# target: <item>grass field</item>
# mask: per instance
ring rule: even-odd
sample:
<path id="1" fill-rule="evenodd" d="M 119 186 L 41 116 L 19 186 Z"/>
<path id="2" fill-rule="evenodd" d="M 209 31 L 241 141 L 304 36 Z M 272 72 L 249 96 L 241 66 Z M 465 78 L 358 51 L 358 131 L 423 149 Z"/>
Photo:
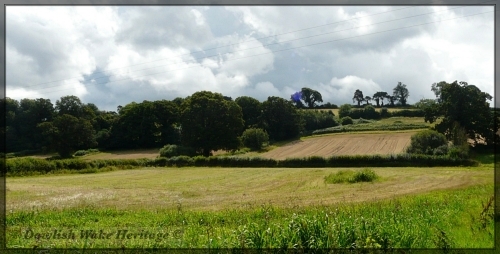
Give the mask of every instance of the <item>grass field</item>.
<path id="1" fill-rule="evenodd" d="M 343 169 L 289 169 L 169 168 L 126 170 L 96 174 L 7 178 L 7 224 L 8 246 L 13 247 L 146 247 L 288 247 L 349 247 L 348 242 L 356 242 L 359 247 L 371 247 L 366 244 L 383 244 L 394 247 L 439 247 L 441 243 L 456 247 L 492 247 L 492 223 L 481 226 L 481 202 L 486 202 L 493 192 L 493 171 L 490 164 L 472 168 L 373 168 L 380 179 L 372 183 L 338 184 L 326 184 L 323 177 Z M 113 232 L 124 229 L 134 232 L 145 231 L 169 233 L 168 238 L 156 240 L 42 239 L 27 238 L 27 228 L 36 233 L 73 230 L 80 234 L 80 230 L 103 230 Z M 325 233 L 333 238 L 314 243 L 300 238 L 301 230 L 313 237 L 319 237 Z M 321 216 L 330 216 L 331 221 L 317 222 Z M 478 238 L 475 242 L 468 241 L 471 237 Z M 315 231 L 307 227 L 319 227 Z M 406 235 L 407 239 L 397 238 Z M 441 235 L 440 230 L 447 234 Z"/>

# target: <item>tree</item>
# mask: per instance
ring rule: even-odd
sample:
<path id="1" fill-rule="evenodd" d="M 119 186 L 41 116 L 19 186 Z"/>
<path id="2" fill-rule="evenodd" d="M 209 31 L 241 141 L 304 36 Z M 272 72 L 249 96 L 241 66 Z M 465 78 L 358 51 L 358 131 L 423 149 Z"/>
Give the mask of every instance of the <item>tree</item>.
<path id="1" fill-rule="evenodd" d="M 396 97 L 396 101 L 397 100 L 403 105 L 401 106 L 406 106 L 407 99 L 409 95 L 409 92 L 405 84 L 403 84 L 400 82 L 399 81 L 397 85 L 393 90 L 393 96 Z"/>
<path id="2" fill-rule="evenodd" d="M 395 96 L 387 95 L 386 98 L 390 103 L 390 106 L 395 106 L 395 104 L 394 104 L 397 98 Z"/>
<path id="3" fill-rule="evenodd" d="M 243 115 L 243 119 L 245 124 L 245 129 L 252 127 L 256 127 L 259 123 L 260 122 L 261 108 L 261 104 L 257 99 L 250 97 L 246 96 L 242 96 L 235 99 L 235 102 L 241 107 Z"/>
<path id="4" fill-rule="evenodd" d="M 82 117 L 84 113 L 84 105 L 77 96 L 65 96 L 60 98 L 60 100 L 57 100 L 55 105 L 55 109 L 58 115 L 60 116 L 66 114 L 72 115 L 73 116 L 77 118 Z"/>
<path id="5" fill-rule="evenodd" d="M 369 96 L 365 96 L 366 105 L 369 105 L 371 100 L 373 99 Z"/>
<path id="6" fill-rule="evenodd" d="M 126 105 L 120 110 L 118 118 L 111 128 L 111 138 L 110 147 L 121 148 L 142 148 L 161 147 L 166 144 L 178 144 L 180 141 L 179 132 L 176 127 L 179 122 L 179 110 L 177 106 L 174 102 L 164 100 L 151 102 L 146 100 L 141 103 L 132 102 Z"/>
<path id="7" fill-rule="evenodd" d="M 49 142 L 49 146 L 57 152 L 63 158 L 71 157 L 74 152 L 79 149 L 87 149 L 97 145 L 94 135 L 94 131 L 91 124 L 88 120 L 81 118 L 80 119 L 68 114 L 64 114 L 54 118 L 53 122 L 44 122 L 38 125 L 44 135 L 47 136 Z"/>
<path id="8" fill-rule="evenodd" d="M 264 144 L 268 142 L 269 141 L 269 137 L 267 133 L 263 130 L 259 128 L 251 128 L 245 130 L 242 135 L 241 138 L 242 141 L 245 146 L 253 150 L 260 150 Z"/>
<path id="9" fill-rule="evenodd" d="M 305 87 L 301 89 L 301 99 L 307 104 L 309 108 L 313 108 L 316 106 L 316 102 L 323 102 L 322 97 L 322 96 L 318 91 Z"/>
<path id="10" fill-rule="evenodd" d="M 447 138 L 451 140 L 454 132 L 452 129 L 462 128 L 470 139 L 474 140 L 476 144 L 484 138 L 488 144 L 495 144 L 495 137 L 499 137 L 495 133 L 498 131 L 493 123 L 492 119 L 494 116 L 490 109 L 487 101 L 492 99 L 492 96 L 482 91 L 474 85 L 470 85 L 466 82 L 459 82 L 447 83 L 443 81 L 438 83 L 434 83 L 431 90 L 436 94 L 437 99 L 436 103 L 427 102 L 424 106 L 428 108 L 425 111 L 425 120 L 433 123 L 439 117 L 443 117 L 442 121 L 434 127 L 439 132 L 444 134 Z"/>
<path id="11" fill-rule="evenodd" d="M 382 103 L 382 107 L 383 105 L 383 101 L 385 97 L 386 99 L 387 93 L 388 92 L 376 92 L 372 97 L 373 101 L 374 99 L 377 104 L 377 107 L 380 107 L 380 99 Z"/>
<path id="12" fill-rule="evenodd" d="M 303 123 L 299 114 L 296 108 L 291 102 L 281 98 L 272 96 L 262 103 L 262 119 L 264 128 L 269 135 L 270 139 L 278 141 L 297 137 L 303 129 Z"/>
<path id="13" fill-rule="evenodd" d="M 357 100 L 358 106 L 359 107 L 361 103 L 362 102 L 364 101 L 364 97 L 362 91 L 361 91 L 358 89 L 357 89 L 354 94 L 353 98 L 353 102 Z"/>
<path id="14" fill-rule="evenodd" d="M 240 143 L 238 138 L 242 133 L 244 126 L 242 110 L 240 106 L 233 101 L 225 100 L 221 94 L 207 91 L 204 91 L 195 93 L 184 101 L 182 107 L 183 108 L 181 117 L 182 129 L 182 142 L 187 146 L 191 147 L 200 152 L 205 156 L 209 156 L 211 151 L 220 149 L 229 150 L 237 149 Z"/>

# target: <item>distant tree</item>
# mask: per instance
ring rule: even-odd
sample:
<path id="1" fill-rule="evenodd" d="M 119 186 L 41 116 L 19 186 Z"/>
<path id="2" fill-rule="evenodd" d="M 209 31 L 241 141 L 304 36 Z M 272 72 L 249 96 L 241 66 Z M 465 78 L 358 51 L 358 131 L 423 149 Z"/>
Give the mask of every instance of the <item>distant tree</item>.
<path id="1" fill-rule="evenodd" d="M 343 118 L 348 116 L 350 115 L 352 110 L 352 106 L 349 104 L 344 104 L 340 106 L 339 111 L 339 118 Z"/>
<path id="2" fill-rule="evenodd" d="M 290 100 L 296 107 L 300 109 L 305 107 L 305 106 L 302 101 L 302 92 L 300 91 L 291 95 Z"/>
<path id="3" fill-rule="evenodd" d="M 397 98 L 395 96 L 387 95 L 386 98 L 390 103 L 390 106 L 395 106 L 395 102 Z"/>
<path id="4" fill-rule="evenodd" d="M 369 105 L 371 100 L 373 99 L 369 96 L 365 96 L 366 105 Z"/>
<path id="5" fill-rule="evenodd" d="M 94 131 L 91 124 L 88 120 L 81 118 L 80 119 L 68 114 L 64 114 L 54 118 L 53 122 L 43 122 L 38 125 L 44 135 L 48 138 L 49 146 L 57 152 L 61 157 L 66 158 L 71 157 L 74 152 L 79 149 L 87 149 L 95 146 L 98 144 L 95 140 Z"/>
<path id="6" fill-rule="evenodd" d="M 301 99 L 306 103 L 309 108 L 313 108 L 315 107 L 317 102 L 323 102 L 322 95 L 318 91 L 305 87 L 301 89 Z"/>
<path id="7" fill-rule="evenodd" d="M 397 100 L 403 105 L 401 106 L 406 106 L 407 99 L 409 95 L 409 92 L 405 84 L 403 84 L 400 82 L 399 81 L 397 85 L 393 90 L 393 96 L 396 97 L 396 101 Z"/>
<path id="8" fill-rule="evenodd" d="M 297 137 L 303 129 L 303 123 L 299 114 L 295 106 L 291 102 L 281 98 L 272 96 L 262 103 L 262 119 L 264 128 L 269 135 L 270 139 L 278 141 L 292 138 Z"/>
<path id="9" fill-rule="evenodd" d="M 382 103 L 382 107 L 383 105 L 383 101 L 385 97 L 386 99 L 387 93 L 388 92 L 376 92 L 372 97 L 373 101 L 374 99 L 377 104 L 377 107 L 380 107 L 380 100 Z"/>
<path id="10" fill-rule="evenodd" d="M 261 102 L 254 98 L 247 96 L 242 96 L 235 99 L 235 102 L 241 107 L 243 115 L 243 119 L 245 124 L 245 129 L 258 126 L 260 122 L 261 108 Z"/>
<path id="11" fill-rule="evenodd" d="M 200 152 L 205 156 L 209 156 L 211 151 L 220 149 L 229 150 L 237 149 L 240 144 L 238 137 L 240 136 L 244 128 L 242 109 L 236 102 L 225 100 L 221 94 L 205 91 L 195 93 L 183 102 L 181 122 L 182 124 L 182 141 L 186 146 L 191 147 Z"/>
<path id="12" fill-rule="evenodd" d="M 361 104 L 361 102 L 363 102 L 365 98 L 364 97 L 362 91 L 361 91 L 358 89 L 357 89 L 354 94 L 353 98 L 353 102 L 356 101 L 357 101 L 358 105 L 358 108 Z"/>

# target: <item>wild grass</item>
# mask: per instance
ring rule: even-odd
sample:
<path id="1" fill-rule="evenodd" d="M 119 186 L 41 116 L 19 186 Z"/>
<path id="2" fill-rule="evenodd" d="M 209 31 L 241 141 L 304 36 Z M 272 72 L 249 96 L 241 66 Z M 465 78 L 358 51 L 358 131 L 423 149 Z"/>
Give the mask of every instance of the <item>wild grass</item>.
<path id="1" fill-rule="evenodd" d="M 373 170 L 369 169 L 364 169 L 362 170 L 355 171 L 351 170 L 341 170 L 336 173 L 329 174 L 329 175 L 325 177 L 325 182 L 330 184 L 343 183 L 347 183 L 368 182 L 372 182 L 378 179 L 379 179 L 379 177 Z"/>
<path id="2" fill-rule="evenodd" d="M 186 209 L 180 201 L 175 209 L 153 209 L 145 207 L 137 209 L 116 209 L 112 207 L 101 207 L 85 206 L 61 209 L 39 209 L 24 211 L 8 211 L 6 222 L 7 248 L 206 248 L 210 249 L 227 248 L 274 248 L 282 250 L 302 249 L 311 251 L 321 248 L 343 248 L 353 250 L 367 248 L 388 251 L 394 248 L 440 248 L 446 250 L 450 248 L 494 248 L 494 223 L 491 215 L 493 184 L 487 184 L 463 189 L 439 191 L 390 199 L 381 201 L 360 203 L 340 203 L 335 205 L 286 208 L 273 205 L 256 203 L 252 206 L 244 209 L 224 209 L 216 211 L 197 211 Z M 63 233 L 74 232 L 74 239 L 54 239 L 53 230 Z M 109 239 L 99 239 L 100 232 L 111 235 Z M 35 237 L 38 232 L 40 238 Z M 129 235 L 125 236 L 125 230 Z"/>

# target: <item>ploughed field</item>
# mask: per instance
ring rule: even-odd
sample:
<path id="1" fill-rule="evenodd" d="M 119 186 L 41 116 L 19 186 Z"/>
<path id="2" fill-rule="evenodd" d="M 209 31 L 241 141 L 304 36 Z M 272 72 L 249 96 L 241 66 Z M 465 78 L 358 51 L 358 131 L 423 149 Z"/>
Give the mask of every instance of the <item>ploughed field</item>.
<path id="1" fill-rule="evenodd" d="M 302 157 L 317 156 L 326 157 L 336 155 L 357 155 L 396 154 L 403 153 L 405 148 L 410 144 L 411 138 L 416 132 L 389 132 L 385 133 L 344 133 L 308 138 L 296 141 L 274 149 L 266 153 L 261 154 L 262 157 L 277 159 L 283 159 L 295 157 Z"/>

